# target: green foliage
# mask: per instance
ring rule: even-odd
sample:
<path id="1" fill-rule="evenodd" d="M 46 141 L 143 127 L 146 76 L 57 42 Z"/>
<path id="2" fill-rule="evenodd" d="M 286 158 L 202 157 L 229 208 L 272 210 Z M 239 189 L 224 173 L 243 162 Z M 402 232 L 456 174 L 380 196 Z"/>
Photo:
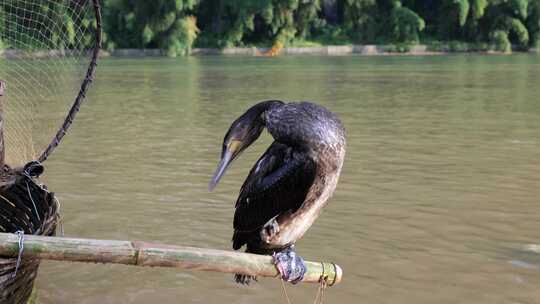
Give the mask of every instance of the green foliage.
<path id="1" fill-rule="evenodd" d="M 405 43 L 398 43 L 396 44 L 390 44 L 384 47 L 383 50 L 383 51 L 391 53 L 405 53 L 410 51 L 411 49 L 411 44 Z"/>
<path id="2" fill-rule="evenodd" d="M 469 14 L 470 7 L 469 0 L 455 0 L 457 3 L 459 14 L 458 12 L 459 20 L 459 24 L 462 28 L 464 26 L 467 20 L 467 18 Z"/>
<path id="3" fill-rule="evenodd" d="M 165 42 L 165 47 L 168 56 L 173 57 L 180 55 L 188 55 L 195 40 L 199 31 L 196 25 L 196 20 L 194 16 L 189 16 L 181 19 L 176 20 L 171 30 L 171 34 L 167 36 L 167 40 Z"/>
<path id="4" fill-rule="evenodd" d="M 298 7 L 300 1 L 296 0 L 273 0 L 268 11 L 272 11 L 267 16 L 263 15 L 263 17 L 271 31 L 275 42 L 279 42 L 286 44 L 294 38 L 297 31 L 296 29 L 294 17 L 294 12 Z"/>
<path id="5" fill-rule="evenodd" d="M 526 23 L 525 23 L 529 33 L 530 41 L 530 46 L 536 48 L 540 47 L 540 0 L 531 0 L 528 7 L 529 11 L 527 16 Z"/>
<path id="6" fill-rule="evenodd" d="M 328 5 L 324 0 L 199 0 L 152 1 L 136 0 L 105 0 L 105 11 L 109 12 L 106 20 L 112 43 L 119 47 L 157 47 L 165 49 L 171 55 L 186 54 L 193 43 L 207 47 L 220 47 L 254 45 L 273 45 L 277 43 L 293 45 L 307 44 L 311 41 L 324 44 L 371 43 L 393 43 L 396 51 L 407 49 L 408 45 L 417 43 L 426 35 L 442 41 L 463 41 L 459 44 L 453 43 L 447 44 L 450 50 L 460 50 L 473 48 L 484 49 L 488 42 L 499 49 L 510 50 L 511 42 L 523 47 L 538 45 L 540 36 L 540 0 L 451 0 L 431 1 L 409 0 L 336 0 L 333 10 L 337 12 L 337 18 L 330 18 L 331 14 L 326 10 Z M 187 26 L 186 17 L 192 15 L 196 16 L 199 24 Z M 198 36 L 197 26 L 202 30 Z"/>
<path id="7" fill-rule="evenodd" d="M 540 0 L 448 0 L 432 1 L 410 0 L 170 0 L 102 0 L 105 44 L 107 49 L 122 48 L 160 48 L 170 56 L 187 55 L 195 44 L 200 47 L 225 47 L 254 45 L 269 46 L 278 44 L 291 45 L 345 44 L 360 43 L 364 44 L 387 43 L 394 52 L 405 51 L 413 44 L 433 40 L 438 41 L 429 47 L 458 51 L 477 49 L 485 49 L 487 43 L 498 50 L 509 51 L 513 43 L 521 48 L 534 47 L 540 45 Z M 91 15 L 78 22 L 65 11 L 62 1 L 51 1 L 46 5 L 40 6 L 36 24 L 62 15 L 63 20 L 56 20 L 62 25 L 59 29 L 53 26 L 40 29 L 40 33 L 49 39 L 49 48 L 74 47 L 92 44 L 91 30 L 82 38 L 76 28 L 94 29 L 96 25 Z M 7 25 L 18 26 L 11 20 L 5 20 L 2 14 L 3 8 L 0 4 L 0 35 Z M 22 45 L 8 47 L 38 47 L 32 39 L 23 35 L 20 40 Z M 5 2 L 13 5 L 24 0 L 10 0 Z M 7 47 L 0 40 L 0 48 Z"/>
<path id="8" fill-rule="evenodd" d="M 197 35 L 198 31 L 194 17 L 191 15 L 197 3 L 197 0 L 157 0 L 153 1 L 109 0 L 105 2 L 105 29 L 113 43 L 108 45 L 109 48 L 115 47 L 126 48 L 161 48 L 170 56 L 184 55 L 188 54 Z"/>
<path id="9" fill-rule="evenodd" d="M 491 33 L 490 34 L 490 41 L 492 45 L 493 50 L 502 52 L 506 53 L 510 53 L 511 51 L 511 44 L 509 39 L 508 38 L 508 33 L 504 31 L 500 30 L 497 30 Z"/>
<path id="10" fill-rule="evenodd" d="M 3 7 L 0 6 L 0 50 L 2 50 L 6 48 L 6 45 L 3 43 L 2 38 L 4 28 L 5 20 L 5 16 Z"/>
<path id="11" fill-rule="evenodd" d="M 346 0 L 342 2 L 343 8 L 343 24 L 344 30 L 348 32 L 351 37 L 356 41 L 362 42 L 366 41 L 373 40 L 377 33 L 377 23 L 376 16 L 378 12 L 376 2 L 375 0 Z"/>
<path id="12" fill-rule="evenodd" d="M 348 34 L 340 27 L 331 25 L 324 25 L 326 26 L 319 27 L 313 32 L 311 40 L 317 42 L 321 45 L 350 45 L 354 43 Z"/>
<path id="13" fill-rule="evenodd" d="M 262 39 L 268 39 L 271 33 L 275 35 L 266 24 L 274 18 L 274 10 L 271 0 L 202 0 L 199 6 L 199 19 L 205 21 L 201 26 L 202 34 L 202 38 L 210 46 L 226 47 L 237 46 L 241 46 L 248 42 L 257 42 L 257 38 Z M 264 33 L 264 35 L 252 35 L 259 32 Z M 215 40 L 214 46 L 210 41 Z M 257 16 L 257 22 L 254 21 Z"/>
<path id="14" fill-rule="evenodd" d="M 60 1 L 52 1 L 48 2 L 42 1 L 35 3 L 19 0 L 12 0 L 6 1 L 0 7 L 0 37 L 4 36 L 4 40 L 9 40 L 11 45 L 7 46 L 2 44 L 2 48 L 10 47 L 27 50 L 48 48 L 49 49 L 59 49 L 72 48 L 81 49 L 91 46 L 94 41 L 92 31 L 86 31 L 96 26 L 90 11 L 85 15 L 81 16 L 81 12 L 75 4 L 68 5 L 67 3 Z M 16 35 L 17 39 L 8 39 Z M 9 14 L 5 13 L 9 10 Z"/>
<path id="15" fill-rule="evenodd" d="M 472 0 L 471 6 L 472 16 L 475 19 L 473 20 L 477 20 L 483 17 L 486 8 L 488 4 L 488 0 Z"/>
<path id="16" fill-rule="evenodd" d="M 508 3 L 509 6 L 512 11 L 513 14 L 521 18 L 525 18 L 527 17 L 529 0 L 509 0 Z"/>
<path id="17" fill-rule="evenodd" d="M 525 47 L 528 46 L 529 39 L 529 35 L 527 29 L 523 23 L 518 19 L 514 18 L 509 19 L 509 23 L 508 27 L 511 33 L 512 32 L 517 37 L 517 41 L 521 47 Z"/>
<path id="18" fill-rule="evenodd" d="M 294 17 L 296 21 L 296 25 L 298 36 L 302 39 L 308 37 L 312 28 L 316 26 L 320 26 L 324 21 L 319 18 L 318 15 L 321 10 L 321 0 L 314 0 L 312 1 L 301 1 L 298 5 L 298 9 L 294 12 Z"/>
<path id="19" fill-rule="evenodd" d="M 467 43 L 460 41 L 450 41 L 448 44 L 448 49 L 453 52 L 465 52 L 470 50 L 468 43 Z"/>
<path id="20" fill-rule="evenodd" d="M 425 27 L 425 23 L 423 19 L 417 14 L 413 11 L 408 8 L 401 6 L 400 2 L 396 0 L 395 5 L 391 12 L 390 19 L 391 40 L 401 43 L 417 43 L 419 40 L 419 34 Z"/>

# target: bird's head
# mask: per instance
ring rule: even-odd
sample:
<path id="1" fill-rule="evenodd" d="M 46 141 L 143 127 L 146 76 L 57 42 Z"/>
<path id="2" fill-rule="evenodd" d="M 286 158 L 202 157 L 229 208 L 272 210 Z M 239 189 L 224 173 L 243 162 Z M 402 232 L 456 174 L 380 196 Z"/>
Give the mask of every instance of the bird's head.
<path id="1" fill-rule="evenodd" d="M 212 191 L 226 171 L 230 163 L 258 138 L 262 132 L 265 126 L 264 113 L 272 106 L 276 104 L 284 104 L 280 101 L 270 100 L 272 101 L 264 101 L 257 104 L 252 107 L 234 121 L 224 137 L 220 163 L 219 163 L 215 173 L 209 185 L 209 190 Z"/>

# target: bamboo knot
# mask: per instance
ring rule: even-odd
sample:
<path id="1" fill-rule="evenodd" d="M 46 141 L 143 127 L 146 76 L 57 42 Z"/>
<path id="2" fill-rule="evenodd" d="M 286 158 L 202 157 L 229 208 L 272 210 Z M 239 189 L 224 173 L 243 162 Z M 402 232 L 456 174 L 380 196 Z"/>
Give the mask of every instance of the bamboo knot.
<path id="1" fill-rule="evenodd" d="M 134 265 L 138 265 L 139 266 L 143 264 L 144 246 L 144 242 L 138 241 L 132 241 L 131 244 L 134 249 Z"/>

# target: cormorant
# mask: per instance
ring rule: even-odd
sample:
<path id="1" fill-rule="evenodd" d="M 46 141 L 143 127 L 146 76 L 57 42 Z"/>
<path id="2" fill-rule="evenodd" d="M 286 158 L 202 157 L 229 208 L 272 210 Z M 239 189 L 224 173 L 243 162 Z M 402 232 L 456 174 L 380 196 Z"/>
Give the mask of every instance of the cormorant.
<path id="1" fill-rule="evenodd" d="M 236 202 L 234 220 L 233 249 L 237 250 L 246 245 L 246 253 L 272 255 L 283 279 L 294 283 L 301 280 L 306 270 L 302 259 L 294 254 L 294 245 L 312 225 L 336 187 L 344 159 L 346 144 L 345 131 L 338 117 L 324 107 L 308 102 L 295 102 L 287 103 L 277 100 L 267 100 L 254 105 L 233 122 L 224 139 L 220 163 L 209 185 L 209 190 L 212 191 L 230 164 L 238 155 L 258 138 L 265 127 L 275 140 L 253 167 L 241 188 L 239 196 Z M 238 274 L 234 276 L 238 283 L 249 284 L 252 277 Z"/>

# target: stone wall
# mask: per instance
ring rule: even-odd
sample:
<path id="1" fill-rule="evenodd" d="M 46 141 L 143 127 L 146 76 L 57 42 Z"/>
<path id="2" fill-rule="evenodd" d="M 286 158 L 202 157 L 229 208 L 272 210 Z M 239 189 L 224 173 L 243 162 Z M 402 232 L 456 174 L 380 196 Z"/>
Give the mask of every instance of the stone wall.
<path id="1" fill-rule="evenodd" d="M 430 51 L 429 45 L 419 45 L 409 46 L 407 50 L 402 52 L 396 51 L 396 46 L 392 45 L 343 45 L 341 46 L 301 47 L 285 47 L 280 51 L 279 55 L 303 55 L 330 56 L 362 55 L 366 56 L 395 55 L 438 55 L 451 53 L 456 51 L 452 51 L 450 47 L 446 46 L 439 46 L 438 51 Z M 235 47 L 222 49 L 212 48 L 196 48 L 192 49 L 191 54 L 197 56 L 219 55 L 236 56 L 264 56 L 271 48 L 244 47 L 246 48 Z M 159 49 L 118 49 L 111 51 L 102 51 L 100 56 L 105 57 L 111 56 L 114 57 L 157 57 L 166 56 L 165 52 Z M 39 58 L 43 58 L 60 57 L 70 55 L 68 51 L 59 52 L 54 50 L 46 51 L 38 51 L 31 54 L 14 50 L 0 50 L 0 58 L 22 58 L 26 57 Z M 480 52 L 472 50 L 462 50 L 459 52 L 501 54 L 497 52 Z M 529 53 L 533 53 L 540 54 L 540 49 L 534 48 L 529 50 Z"/>

